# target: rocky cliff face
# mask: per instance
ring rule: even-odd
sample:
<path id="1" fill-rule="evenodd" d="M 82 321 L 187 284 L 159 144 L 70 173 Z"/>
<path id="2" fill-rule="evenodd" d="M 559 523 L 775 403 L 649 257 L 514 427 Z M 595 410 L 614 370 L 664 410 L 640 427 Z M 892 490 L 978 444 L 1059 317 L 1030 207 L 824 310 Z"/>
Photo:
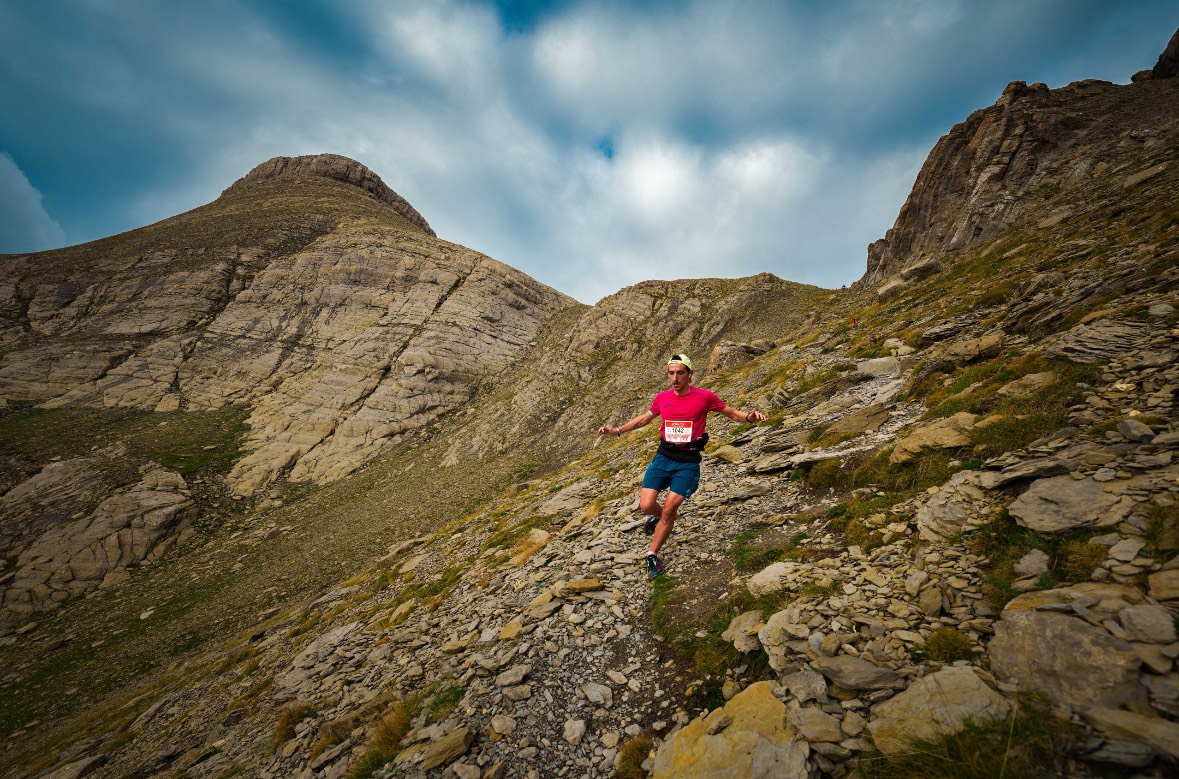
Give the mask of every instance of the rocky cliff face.
<path id="1" fill-rule="evenodd" d="M 1067 218 L 1124 219 L 1133 212 L 1149 214 L 1158 194 L 1135 189 L 1140 175 L 1160 176 L 1174 188 L 1179 172 L 1171 158 L 1179 136 L 1179 82 L 1162 76 L 1168 72 L 1163 56 L 1158 77 L 1123 86 L 1088 79 L 1052 91 L 1042 84 L 1010 83 L 994 106 L 976 111 L 940 139 L 928 157 L 894 225 L 883 238 L 868 246 L 867 271 L 857 284 L 877 287 L 889 281 L 894 289 L 953 264 L 965 249 L 985 244 L 1013 226 L 1026 225 L 1030 232 L 1051 230 Z M 1117 214 L 1110 213 L 1109 195 L 1118 192 Z"/>
<path id="2" fill-rule="evenodd" d="M 246 452 L 225 478 L 229 492 L 250 497 L 279 478 L 322 483 L 340 478 L 470 398 L 480 382 L 504 370 L 553 314 L 574 302 L 521 273 L 466 248 L 438 240 L 421 217 L 367 168 L 340 156 L 322 156 L 273 159 L 250 172 L 208 206 L 132 233 L 56 252 L 6 257 L 0 265 L 0 402 L 16 408 L 71 409 L 94 407 L 159 412 L 209 412 L 233 406 L 249 408 Z M 28 502 L 59 477 L 60 463 L 30 474 L 26 463 L 4 512 L 7 554 L 19 554 L 20 577 L 5 577 L 0 595 L 0 613 L 23 614 L 55 605 L 65 597 L 92 590 L 113 574 L 175 544 L 186 523 L 149 519 L 143 533 L 122 520 L 97 522 L 103 531 L 46 519 L 78 516 Z M 114 499 L 131 486 L 100 478 L 99 495 L 72 496 L 80 501 Z"/>
<path id="3" fill-rule="evenodd" d="M 35 401 L 48 408 L 78 405 L 118 406 L 149 410 L 207 409 L 240 403 L 251 407 L 251 452 L 230 476 L 234 492 L 245 496 L 289 472 L 294 479 L 322 481 L 338 478 L 469 396 L 479 380 L 503 369 L 551 315 L 573 301 L 506 266 L 459 246 L 436 239 L 423 218 L 365 167 L 334 154 L 274 159 L 254 169 L 211 205 L 119 240 L 42 255 L 12 257 L 0 267 L 5 312 L 0 342 L 11 345 L 0 364 L 0 396 L 7 402 Z M 206 245 L 185 247 L 191 231 L 226 216 L 240 222 L 244 234 L 263 217 L 278 219 L 284 211 L 301 214 L 310 198 L 336 197 L 334 211 L 283 247 L 291 229 L 278 224 L 259 235 L 204 236 Z M 178 245 L 142 251 L 153 235 L 159 244 L 174 236 Z M 92 258 L 80 268 L 71 261 L 90 247 Z"/>

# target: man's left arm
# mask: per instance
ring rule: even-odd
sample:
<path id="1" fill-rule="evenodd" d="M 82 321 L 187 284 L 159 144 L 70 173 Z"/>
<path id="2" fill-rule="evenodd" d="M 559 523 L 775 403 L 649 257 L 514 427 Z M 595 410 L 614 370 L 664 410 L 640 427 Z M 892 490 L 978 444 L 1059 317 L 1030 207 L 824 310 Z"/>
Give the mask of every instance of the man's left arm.
<path id="1" fill-rule="evenodd" d="M 718 411 L 734 421 L 742 423 L 754 423 L 761 422 L 766 420 L 766 415 L 758 411 L 742 412 L 726 405 Z"/>

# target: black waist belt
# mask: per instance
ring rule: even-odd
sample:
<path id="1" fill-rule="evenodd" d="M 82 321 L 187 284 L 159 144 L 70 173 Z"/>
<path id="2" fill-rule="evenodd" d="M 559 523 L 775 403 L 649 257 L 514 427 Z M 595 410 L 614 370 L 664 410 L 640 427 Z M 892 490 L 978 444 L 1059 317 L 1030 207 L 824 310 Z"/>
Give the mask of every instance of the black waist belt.
<path id="1" fill-rule="evenodd" d="M 686 443 L 673 443 L 662 439 L 658 449 L 659 453 L 676 462 L 689 463 L 701 463 L 701 453 L 708 441 L 709 435 L 705 433 L 701 436 Z"/>

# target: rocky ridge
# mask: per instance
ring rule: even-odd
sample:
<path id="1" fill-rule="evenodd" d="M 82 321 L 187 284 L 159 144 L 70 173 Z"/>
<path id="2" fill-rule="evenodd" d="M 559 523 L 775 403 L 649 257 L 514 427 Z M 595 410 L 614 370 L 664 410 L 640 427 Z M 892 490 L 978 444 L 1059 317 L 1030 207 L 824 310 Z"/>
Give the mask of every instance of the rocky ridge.
<path id="1" fill-rule="evenodd" d="M 1090 79 L 1052 90 L 1042 83 L 1011 82 L 993 106 L 976 111 L 939 140 L 924 164 L 894 226 L 868 248 L 867 270 L 858 285 L 879 287 L 882 294 L 893 294 L 904 285 L 953 265 L 962 250 L 993 240 L 999 233 L 1024 223 L 1044 231 L 1067 219 L 1108 219 L 1127 209 L 1134 188 L 1157 175 L 1176 176 L 1174 162 L 1168 164 L 1179 133 L 1179 119 L 1173 110 L 1179 89 L 1165 51 L 1153 77 L 1122 86 Z M 1115 205 L 1090 199 L 1092 193 L 1112 194 L 1119 194 Z"/>

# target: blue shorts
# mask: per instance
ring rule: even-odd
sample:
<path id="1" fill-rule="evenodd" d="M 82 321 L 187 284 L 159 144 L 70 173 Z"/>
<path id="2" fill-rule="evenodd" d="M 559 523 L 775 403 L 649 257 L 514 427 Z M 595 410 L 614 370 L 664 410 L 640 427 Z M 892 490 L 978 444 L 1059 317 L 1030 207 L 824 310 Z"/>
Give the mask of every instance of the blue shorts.
<path id="1" fill-rule="evenodd" d="M 657 453 L 647 469 L 643 480 L 642 487 L 660 491 L 667 488 L 687 499 L 695 492 L 698 486 L 700 473 L 700 463 L 681 463 L 672 460 L 661 453 Z"/>

